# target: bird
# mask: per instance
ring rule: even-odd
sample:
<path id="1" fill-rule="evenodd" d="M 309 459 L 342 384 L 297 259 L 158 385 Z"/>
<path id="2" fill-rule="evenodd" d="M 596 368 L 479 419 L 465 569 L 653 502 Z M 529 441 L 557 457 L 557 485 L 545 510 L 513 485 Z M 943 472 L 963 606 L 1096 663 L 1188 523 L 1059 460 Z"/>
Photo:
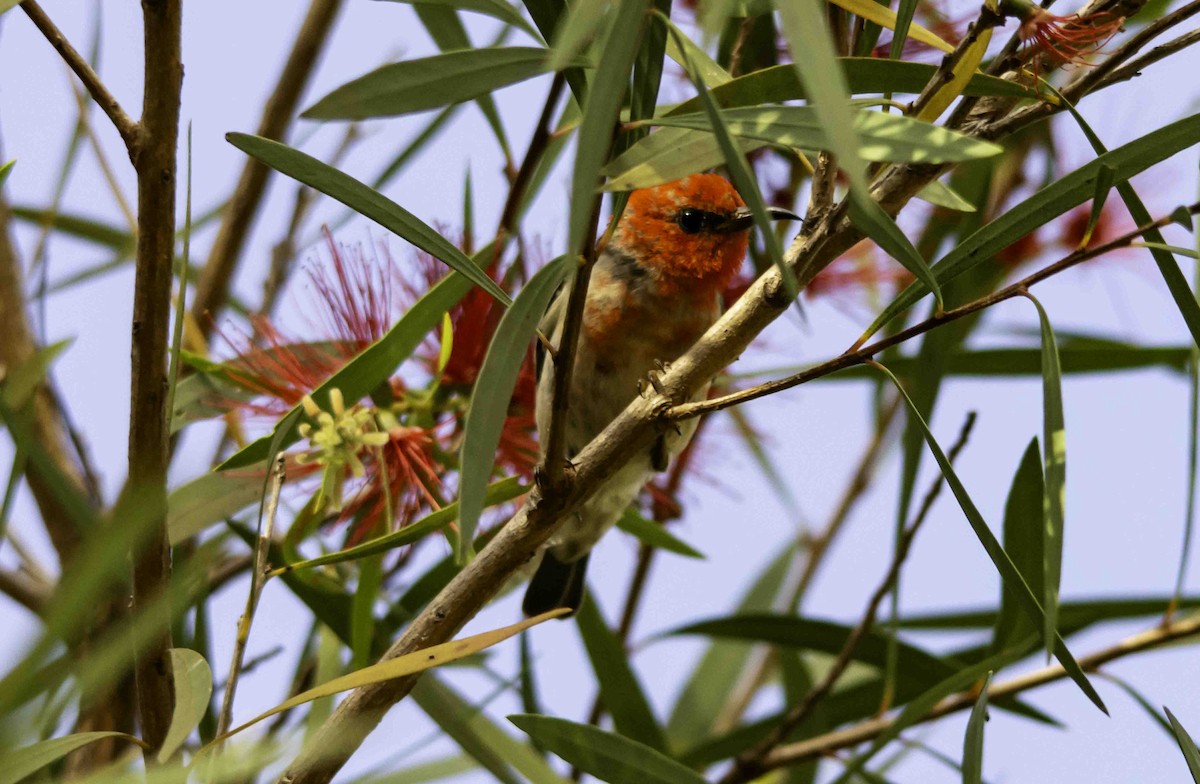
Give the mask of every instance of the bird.
<path id="1" fill-rule="evenodd" d="M 754 215 L 731 183 L 719 174 L 701 173 L 656 186 L 634 190 L 593 267 L 584 308 L 564 419 L 566 460 L 571 460 L 630 404 L 652 374 L 684 354 L 722 314 L 721 295 L 744 262 Z M 660 437 L 646 452 L 634 456 L 564 523 L 547 543 L 524 596 L 523 613 L 530 617 L 564 607 L 573 615 L 582 606 L 589 553 L 606 531 L 614 525 L 655 472 L 665 470 L 671 457 L 681 451 L 694 433 L 698 421 L 692 418 Z M 540 442 L 544 446 L 551 416 L 555 367 L 539 344 L 535 416 Z M 539 326 L 552 345 L 560 343 L 569 289 L 564 286 L 553 298 Z M 771 220 L 801 220 L 796 214 L 781 208 L 768 208 Z M 696 395 L 707 396 L 707 386 Z"/>

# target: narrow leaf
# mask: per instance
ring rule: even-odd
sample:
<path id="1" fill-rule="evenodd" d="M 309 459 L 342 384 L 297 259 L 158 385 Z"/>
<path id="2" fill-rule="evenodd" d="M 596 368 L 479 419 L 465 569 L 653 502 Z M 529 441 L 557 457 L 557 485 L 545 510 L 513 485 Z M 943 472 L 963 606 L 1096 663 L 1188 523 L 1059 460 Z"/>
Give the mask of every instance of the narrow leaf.
<path id="1" fill-rule="evenodd" d="M 1039 444 L 1035 436 L 1026 449 L 1012 482 L 1005 505 L 1003 534 L 1005 550 L 1013 561 L 1018 571 L 1026 580 L 1035 596 L 1044 596 L 1045 564 L 1045 491 Z M 1024 610 L 1015 589 L 1002 583 L 999 611 L 996 615 L 992 650 L 997 651 L 1010 647 L 1039 631 Z"/>
<path id="2" fill-rule="evenodd" d="M 1086 229 L 1078 247 L 1082 249 L 1087 247 L 1100 220 L 1108 195 L 1116 180 L 1116 172 L 1113 167 L 1105 165 L 1098 169 L 1091 211 Z"/>
<path id="3" fill-rule="evenodd" d="M 471 281 L 465 276 L 452 273 L 423 295 L 381 339 L 364 350 L 310 395 L 319 407 L 328 407 L 329 390 L 339 388 L 346 400 L 357 400 L 367 395 L 395 372 L 420 344 L 427 334 L 439 324 L 443 315 L 462 299 L 470 289 Z M 285 429 L 282 444 L 286 446 L 296 441 L 299 435 L 291 428 L 302 409 L 298 404 L 277 426 L 273 434 L 261 437 L 226 460 L 218 469 L 242 468 L 264 461 L 270 452 L 269 447 L 275 435 Z M 490 246 L 477 254 L 481 259 L 490 253 Z"/>
<path id="4" fill-rule="evenodd" d="M 897 18 L 895 13 L 887 5 L 881 5 L 871 0 L 831 0 L 832 3 L 855 15 L 888 29 L 895 31 Z M 909 23 L 907 33 L 907 37 L 930 46 L 945 53 L 954 52 L 954 47 L 932 32 L 918 24 Z M 897 37 L 903 39 L 903 35 Z"/>
<path id="5" fill-rule="evenodd" d="M 337 678 L 298 694 L 214 740 L 214 743 L 229 737 L 274 715 L 316 699 L 372 684 L 387 681 L 417 673 L 461 659 L 493 646 L 535 625 L 566 614 L 567 608 L 560 608 L 499 629 L 436 645 L 375 664 Z"/>
<path id="6" fill-rule="evenodd" d="M 632 509 L 628 509 L 616 523 L 618 528 L 635 537 L 643 544 L 658 548 L 690 558 L 703 559 L 704 555 L 683 541 L 671 534 L 662 524 L 647 519 Z"/>
<path id="7" fill-rule="evenodd" d="M 161 763 L 169 759 L 182 745 L 193 730 L 198 726 L 208 708 L 213 688 L 212 674 L 209 664 L 201 654 L 190 649 L 173 648 L 168 651 L 171 662 L 171 669 L 175 698 L 173 713 L 169 728 L 158 753 L 157 759 Z"/>
<path id="8" fill-rule="evenodd" d="M 607 625 L 600 613 L 595 597 L 589 594 L 576 616 L 576 622 L 595 675 L 601 697 L 612 718 L 616 731 L 627 738 L 634 739 L 660 752 L 667 752 L 667 743 L 661 727 L 654 715 L 645 694 L 630 664 L 628 654 L 620 640 Z"/>
<path id="9" fill-rule="evenodd" d="M 356 120 L 398 116 L 438 108 L 488 95 L 494 91 L 532 78 L 547 71 L 547 50 L 535 47 L 497 47 L 462 50 L 385 65 L 337 88 L 303 112 L 302 117 L 313 120 Z"/>
<path id="10" fill-rule="evenodd" d="M 512 304 L 510 298 L 483 270 L 451 243 L 415 216 L 377 191 L 340 171 L 284 144 L 260 137 L 231 132 L 226 137 L 230 143 L 268 166 L 321 192 L 342 203 L 435 257 L 482 288 L 504 305 Z"/>
<path id="11" fill-rule="evenodd" d="M 648 746 L 590 725 L 581 724 L 547 716 L 522 714 L 507 717 L 512 723 L 546 748 L 580 770 L 610 784 L 703 784 L 704 780 L 700 775 Z"/>
<path id="12" fill-rule="evenodd" d="M 96 741 L 107 738 L 118 738 L 140 745 L 144 745 L 139 739 L 125 733 L 113 731 L 97 731 L 72 734 L 64 737 L 50 739 L 0 754 L 0 784 L 14 784 L 71 753 L 76 750 Z"/>
<path id="13" fill-rule="evenodd" d="M 1045 613 L 1043 636 L 1049 658 L 1053 647 L 1056 625 L 1063 545 L 1066 463 L 1066 439 L 1061 384 L 1061 371 L 1056 340 L 1046 312 L 1038 300 L 1031 295 L 1026 294 L 1038 310 L 1042 341 L 1043 399 L 1044 491 L 1043 516 L 1043 587 L 1042 602 Z"/>
<path id="14" fill-rule="evenodd" d="M 1120 183 L 1200 141 L 1200 115 L 1193 115 L 1161 128 L 1110 152 L 1058 179 L 981 228 L 948 253 L 932 267 L 939 284 L 946 283 L 980 264 L 992 263 L 996 254 L 1013 243 L 1092 197 L 1100 168 L 1107 165 L 1116 172 L 1116 181 Z M 915 281 L 896 297 L 864 333 L 863 341 L 920 299 L 929 289 L 919 281 Z M 1193 298 L 1191 306 L 1181 305 L 1181 312 L 1189 313 L 1195 310 L 1195 316 L 1185 316 L 1194 339 L 1200 338 L 1200 307 Z M 1174 297 L 1176 284 L 1169 284 Z"/>
<path id="15" fill-rule="evenodd" d="M 485 502 L 486 488 L 492 477 L 497 449 L 514 387 L 539 322 L 551 298 L 571 267 L 569 256 L 562 256 L 549 263 L 532 277 L 498 324 L 476 381 L 466 418 L 460 462 L 461 468 L 458 561 L 463 564 L 469 556 L 478 519 Z"/>
<path id="16" fill-rule="evenodd" d="M 1185 758 L 1190 773 L 1194 782 L 1200 784 L 1200 753 L 1195 742 L 1171 711 L 1164 706 L 1164 710 L 1172 726 L 1176 739 Z"/>
<path id="17" fill-rule="evenodd" d="M 949 461 L 898 379 L 881 365 L 874 365 L 889 378 L 908 404 L 911 418 L 918 424 L 927 444 L 974 532 L 995 566 L 1004 584 L 1012 586 L 1027 613 L 1044 625 L 1045 614 L 1039 602 L 1018 570 L 994 536 L 961 482 Z M 1066 672 L 1096 707 L 1107 714 L 1107 708 L 1060 637 L 1056 636 L 1054 652 Z"/>
<path id="18" fill-rule="evenodd" d="M 417 6 L 422 5 L 441 8 L 446 8 L 477 13 L 497 19 L 518 28 L 537 39 L 537 32 L 533 29 L 516 8 L 503 0 L 390 0 L 394 2 L 405 3 Z"/>
<path id="19" fill-rule="evenodd" d="M 568 247 L 570 254 L 580 253 L 586 243 L 593 239 L 586 236 L 600 184 L 600 169 L 609 155 L 614 131 L 643 29 L 647 21 L 646 11 L 649 0 L 623 0 L 616 11 L 616 17 L 606 40 L 595 75 L 590 83 L 577 140 L 577 146 L 570 193 Z"/>
<path id="20" fill-rule="evenodd" d="M 963 784 L 982 784 L 982 766 L 985 722 L 987 721 L 987 705 L 988 691 L 993 673 L 989 671 L 980 689 L 980 692 L 969 718 L 965 735 L 962 768 Z"/>
<path id="21" fill-rule="evenodd" d="M 447 526 L 458 517 L 459 503 L 454 502 L 397 531 L 380 536 L 355 546 L 314 558 L 285 564 L 273 570 L 272 575 L 283 574 L 303 569 L 361 559 L 414 543 L 429 534 Z M 484 508 L 509 501 L 522 495 L 530 489 L 522 483 L 520 477 L 510 477 L 488 485 L 484 498 Z"/>

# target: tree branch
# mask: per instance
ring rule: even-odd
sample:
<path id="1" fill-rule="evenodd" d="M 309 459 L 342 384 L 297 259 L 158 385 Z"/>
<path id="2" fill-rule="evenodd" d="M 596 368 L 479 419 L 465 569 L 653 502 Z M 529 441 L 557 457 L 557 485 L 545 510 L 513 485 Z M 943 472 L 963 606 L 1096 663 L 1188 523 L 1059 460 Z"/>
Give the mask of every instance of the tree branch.
<path id="1" fill-rule="evenodd" d="M 166 494 L 169 428 L 166 408 L 168 340 L 173 276 L 177 139 L 183 68 L 181 60 L 181 0 L 143 0 L 144 36 L 144 76 L 143 107 L 135 165 L 138 183 L 138 223 L 132 329 L 131 394 L 127 486 L 117 504 L 116 524 L 147 525 L 147 535 L 133 556 L 133 612 L 147 612 L 167 587 L 170 571 L 170 552 L 166 526 Z M 156 629 L 153 640 L 137 655 L 135 675 L 138 707 L 149 762 L 165 737 L 173 711 L 174 692 L 167 652 L 171 645 L 170 613 L 165 607 L 144 620 Z"/>
<path id="2" fill-rule="evenodd" d="M 131 158 L 136 154 L 139 134 L 138 124 L 124 112 L 116 98 L 111 94 L 87 61 L 70 43 L 40 7 L 35 0 L 25 0 L 20 5 L 22 9 L 79 78 L 92 97 L 113 123 L 121 137 Z"/>
<path id="3" fill-rule="evenodd" d="M 36 616 L 40 616 L 46 603 L 52 593 L 52 586 L 45 583 L 24 572 L 13 570 L 0 570 L 0 592 L 27 609 Z"/>
<path id="4" fill-rule="evenodd" d="M 904 530 L 898 540 L 892 562 L 885 576 L 870 598 L 861 620 L 847 637 L 833 664 L 825 675 L 783 719 L 762 742 L 736 759 L 732 768 L 721 780 L 721 784 L 740 784 L 754 779 L 765 773 L 764 759 L 797 727 L 811 715 L 816 706 L 828 696 L 849 665 L 862 640 L 873 626 L 882 601 L 891 591 L 909 554 L 913 540 L 927 517 L 945 481 L 940 475 L 929 491 L 913 523 Z M 949 451 L 949 460 L 954 461 L 967 443 L 976 419 L 975 412 L 969 413 L 956 441 Z"/>
<path id="5" fill-rule="evenodd" d="M 1145 233 L 1173 223 L 1173 216 L 1165 216 L 1102 245 L 1073 252 L 1062 259 L 1001 290 L 930 318 L 888 337 L 853 351 L 848 351 L 833 359 L 793 375 L 715 398 L 675 406 L 664 413 L 665 418 L 671 421 L 678 421 L 720 410 L 779 392 L 848 368 L 868 363 L 878 353 L 943 325 L 988 308 L 1013 297 L 1023 295 L 1027 288 L 1077 265 L 1119 248 L 1128 246 Z M 1193 215 L 1200 211 L 1200 202 L 1185 208 Z"/>
<path id="6" fill-rule="evenodd" d="M 835 751 L 869 741 L 889 729 L 895 720 L 889 716 L 870 720 L 813 738 L 779 747 L 763 761 L 764 769 L 769 770 L 800 764 L 829 754 Z M 1093 672 L 1109 662 L 1140 652 L 1165 646 L 1173 642 L 1200 634 L 1200 614 L 1168 625 L 1161 625 L 1127 638 L 1111 646 L 1079 659 L 1078 663 L 1085 672 Z M 992 686 L 988 690 L 988 701 L 993 702 L 1012 697 L 1034 688 L 1063 679 L 1067 675 L 1061 666 L 1056 664 Z M 973 706 L 979 694 L 975 692 L 964 692 L 946 699 L 913 724 L 924 723 Z"/>
<path id="7" fill-rule="evenodd" d="M 251 227 L 259 211 L 271 169 L 254 159 L 247 158 L 233 195 L 226 207 L 218 233 L 196 286 L 191 312 L 206 338 L 211 334 L 215 317 L 225 304 L 232 278 Z M 265 107 L 256 134 L 269 139 L 282 140 L 291 121 L 299 100 L 319 59 L 342 0 L 312 0 L 275 88 Z"/>

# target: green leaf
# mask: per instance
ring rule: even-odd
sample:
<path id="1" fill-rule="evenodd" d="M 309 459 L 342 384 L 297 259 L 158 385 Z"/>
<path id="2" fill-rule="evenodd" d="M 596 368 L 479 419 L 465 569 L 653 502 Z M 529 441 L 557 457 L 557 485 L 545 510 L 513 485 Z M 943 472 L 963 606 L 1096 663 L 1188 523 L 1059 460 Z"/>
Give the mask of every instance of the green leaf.
<path id="1" fill-rule="evenodd" d="M 1176 739 L 1185 758 L 1190 773 L 1194 782 L 1200 784 L 1200 753 L 1195 742 L 1171 711 L 1164 706 L 1164 710 L 1172 726 Z"/>
<path id="2" fill-rule="evenodd" d="M 98 731 L 72 734 L 64 737 L 50 739 L 17 749 L 0 753 L 0 784 L 14 784 L 76 750 L 96 741 L 107 738 L 119 738 L 141 746 L 141 741 L 134 737 L 125 733 L 113 731 Z"/>
<path id="3" fill-rule="evenodd" d="M 1144 235 L 1159 271 L 1180 313 L 1196 344 L 1200 347 L 1200 304 L 1171 253 L 1153 246 L 1165 244 L 1165 240 L 1158 229 L 1153 229 Z M 1135 224 L 1139 226 L 1151 223 L 1153 219 L 1128 179 L 1117 176 L 1115 165 L 1104 164 L 1097 174 L 1097 184 L 1107 180 L 1114 180 L 1118 191 Z M 1071 103 L 1063 99 L 1063 103 L 1076 121 L 1096 153 L 1103 159 L 1109 152 L 1099 137 Z M 1062 100 L 1061 93 L 1054 92 Z"/>
<path id="4" fill-rule="evenodd" d="M 547 71 L 547 50 L 539 47 L 496 47 L 457 51 L 385 65 L 337 88 L 303 112 L 302 117 L 313 120 L 355 120 L 406 115 L 478 98 L 494 91 L 532 78 Z"/>
<path id="5" fill-rule="evenodd" d="M 431 533 L 442 529 L 458 518 L 459 502 L 454 502 L 397 531 L 380 536 L 355 546 L 313 558 L 279 566 L 273 573 L 282 574 L 308 568 L 361 559 L 414 543 Z M 522 495 L 530 489 L 522 483 L 520 477 L 510 477 L 488 485 L 483 499 L 485 508 L 509 501 Z"/>
<path id="6" fill-rule="evenodd" d="M 631 508 L 626 510 L 616 524 L 618 528 L 635 537 L 644 545 L 658 548 L 690 558 L 704 559 L 704 555 L 670 533 L 662 524 L 647 519 Z"/>
<path id="7" fill-rule="evenodd" d="M 610 784 L 703 784 L 704 779 L 698 774 L 648 746 L 590 725 L 581 724 L 547 716 L 521 714 L 507 717 L 512 723 L 542 745 L 578 769 Z"/>
<path id="8" fill-rule="evenodd" d="M 915 723 L 924 716 L 941 700 L 970 686 L 994 671 L 1020 657 L 1020 648 L 1000 652 L 974 665 L 966 667 L 925 692 L 908 704 L 894 720 L 876 737 L 867 751 L 854 758 L 847 767 L 847 773 L 861 770 L 862 766 L 881 749 L 900 735 L 902 731 Z"/>
<path id="9" fill-rule="evenodd" d="M 955 471 L 902 385 L 894 375 L 881 365 L 874 365 L 891 380 L 908 405 L 912 420 L 918 424 L 929 448 L 974 532 L 995 566 L 1004 584 L 1013 587 L 1025 611 L 1044 625 L 1045 614 L 1039 602 L 1010 558 L 998 542 L 959 479 Z M 1066 646 L 1061 637 L 1056 635 L 1054 653 L 1068 675 L 1097 707 L 1107 715 L 1107 708 Z"/>
<path id="10" fill-rule="evenodd" d="M 566 784 L 567 780 L 558 775 L 540 755 L 526 744 L 519 742 L 500 728 L 479 708 L 471 705 L 433 673 L 427 673 L 418 683 L 412 693 L 413 698 L 447 735 L 478 760 L 494 773 L 509 766 L 517 771 L 531 784 Z"/>
<path id="11" fill-rule="evenodd" d="M 600 27 L 601 23 L 613 3 L 609 0 L 592 0 L 591 2 L 575 3 L 569 6 L 566 15 L 559 18 L 559 23 L 553 36 L 552 49 L 549 54 L 547 62 L 549 67 L 555 70 L 561 70 L 583 53 L 587 45 Z"/>
<path id="12" fill-rule="evenodd" d="M 993 673 L 989 672 L 984 681 L 968 721 L 965 735 L 962 767 L 963 784 L 982 784 L 982 770 L 984 735 L 984 729 L 987 718 L 987 707 L 988 691 Z"/>
<path id="13" fill-rule="evenodd" d="M 661 727 L 655 717 L 644 692 L 631 667 L 628 655 L 622 643 L 607 625 L 600 612 L 594 596 L 589 593 L 576 615 L 577 626 L 596 677 L 600 696 L 612 717 L 615 730 L 627 738 L 634 739 L 660 752 L 666 753 L 667 743 Z"/>
<path id="14" fill-rule="evenodd" d="M 0 187 L 2 189 L 15 164 L 15 160 L 11 160 L 6 163 L 0 165 Z M 0 2 L 0 13 L 16 4 L 20 0 L 8 0 L 7 7 L 3 7 L 6 2 Z"/>
<path id="15" fill-rule="evenodd" d="M 174 490 L 168 495 L 168 535 L 172 545 L 176 545 L 204 531 L 210 526 L 229 518 L 261 499 L 263 487 L 263 476 L 261 472 L 243 473 L 209 472 Z"/>
<path id="16" fill-rule="evenodd" d="M 604 189 L 614 191 L 624 191 L 661 184 L 723 164 L 724 158 L 716 138 L 710 133 L 681 129 L 666 128 L 651 134 L 608 163 L 601 171 L 611 178 Z M 749 152 L 767 145 L 765 142 L 737 138 L 736 143 L 741 152 Z"/>
<path id="17" fill-rule="evenodd" d="M 537 32 L 533 29 L 516 8 L 503 0 L 390 0 L 394 2 L 410 4 L 416 6 L 426 6 L 478 13 L 487 16 L 497 19 L 522 30 L 537 38 Z"/>
<path id="18" fill-rule="evenodd" d="M 568 253 L 581 254 L 585 242 L 593 241 L 587 234 L 600 181 L 600 172 L 612 145 L 614 126 L 617 121 L 642 32 L 647 22 L 646 10 L 649 0 L 622 0 L 605 43 L 595 75 L 591 81 L 582 116 L 582 121 L 578 134 L 569 205 Z"/>
<path id="19" fill-rule="evenodd" d="M 767 252 L 778 271 L 790 298 L 794 299 L 799 294 L 799 287 L 793 270 L 784 263 L 783 250 L 773 227 L 755 175 L 745 155 L 738 146 L 724 117 L 709 93 L 706 85 L 696 68 L 691 57 L 684 53 L 685 68 L 697 90 L 704 108 L 704 114 L 690 116 L 698 119 L 704 128 L 712 133 L 716 139 L 724 162 L 733 184 L 744 201 L 751 209 L 755 223 L 763 239 Z M 661 17 L 668 26 L 672 37 L 678 44 L 686 38 L 666 17 Z M 676 117 L 673 121 L 684 120 L 688 115 Z"/>
<path id="20" fill-rule="evenodd" d="M 1048 659 L 1053 648 L 1061 574 L 1064 525 L 1066 439 L 1061 384 L 1061 371 L 1056 340 L 1046 312 L 1037 299 L 1027 294 L 1038 310 L 1042 341 L 1044 481 L 1043 524 L 1043 588 L 1042 601 L 1045 614 L 1043 633 Z"/>
<path id="21" fill-rule="evenodd" d="M 1060 603 L 1059 622 L 1060 634 L 1077 632 L 1098 623 L 1133 618 L 1161 615 L 1171 600 L 1170 595 L 1148 597 L 1082 600 Z M 901 628 L 932 630 L 957 630 L 978 629 L 996 626 L 997 614 L 993 609 L 973 609 L 906 616 L 899 619 L 898 624 Z M 1182 609 L 1200 609 L 1200 596 L 1183 597 L 1177 606 Z M 1035 497 L 1028 487 L 1024 492 L 1028 503 L 1030 498 L 1041 499 L 1040 488 Z M 1032 459 L 1034 467 L 1040 467 L 1040 454 L 1035 452 L 1031 458 L 1026 459 Z M 1034 564 L 1040 567 L 1041 559 L 1039 554 Z"/>
<path id="22" fill-rule="evenodd" d="M 794 616 L 765 614 L 741 614 L 698 622 L 664 633 L 671 636 L 700 634 L 714 637 L 766 643 L 828 654 L 834 656 L 839 655 L 853 628 L 837 623 Z M 953 673 L 955 668 L 943 660 L 915 646 L 898 641 L 898 665 L 904 678 L 927 684 L 933 684 Z M 888 639 L 884 633 L 869 630 L 862 638 L 853 655 L 853 660 L 883 669 L 887 659 Z"/>
<path id="23" fill-rule="evenodd" d="M 1185 118 L 1102 155 L 1095 160 L 1054 181 L 975 232 L 933 265 L 934 276 L 942 285 L 981 264 L 992 263 L 996 254 L 1013 243 L 1092 197 L 1101 168 L 1107 166 L 1116 172 L 1116 182 L 1122 182 L 1188 147 L 1200 142 L 1200 114 Z M 896 297 L 875 320 L 863 336 L 870 336 L 921 298 L 929 289 L 916 280 Z M 1197 329 L 1189 326 L 1195 339 L 1200 333 L 1200 322 Z M 1192 306 L 1200 310 L 1193 298 Z"/>
<path id="24" fill-rule="evenodd" d="M 482 288 L 504 305 L 512 304 L 510 298 L 479 266 L 438 233 L 400 206 L 373 189 L 338 170 L 284 144 L 260 137 L 231 132 L 226 137 L 230 143 L 268 166 L 321 192 L 342 203 L 435 257 Z"/>
<path id="25" fill-rule="evenodd" d="M 995 156 L 1003 151 L 999 145 L 901 115 L 861 109 L 852 110 L 852 124 L 860 139 L 859 153 L 864 160 L 927 163 L 957 162 Z M 815 109 L 808 106 L 771 106 L 724 109 L 719 114 L 729 131 L 736 136 L 809 150 L 830 148 L 832 143 Z M 650 124 L 713 131 L 712 118 L 704 114 L 673 114 L 645 121 Z"/>
<path id="26" fill-rule="evenodd" d="M 394 373 L 421 343 L 425 336 L 441 322 L 442 315 L 456 305 L 470 289 L 471 281 L 459 274 L 450 274 L 423 295 L 381 339 L 364 350 L 310 395 L 319 407 L 328 407 L 329 389 L 338 388 L 348 402 L 363 398 Z M 274 435 L 285 430 L 282 442 L 283 447 L 293 443 L 300 436 L 291 428 L 302 408 L 297 405 L 276 427 L 272 434 L 259 438 L 226 460 L 219 468 L 223 470 L 249 466 L 267 459 Z M 490 246 L 476 254 L 482 259 L 490 252 Z"/>
<path id="27" fill-rule="evenodd" d="M 854 198 L 852 191 L 849 209 L 852 222 L 890 256 L 900 263 L 920 281 L 924 282 L 935 295 L 937 307 L 940 311 L 942 305 L 941 292 L 931 270 L 919 253 L 895 222 L 872 197 Z"/>
<path id="28" fill-rule="evenodd" d="M 1083 237 L 1080 242 L 1079 247 L 1084 248 L 1088 245 L 1101 216 L 1109 193 L 1116 179 L 1116 173 L 1112 166 L 1101 166 L 1097 174 L 1094 197 L 1088 223 Z"/>
<path id="29" fill-rule="evenodd" d="M 931 64 L 887 60 L 871 57 L 838 57 L 837 61 L 844 72 L 850 94 L 879 93 L 920 93 L 937 71 L 937 66 Z M 773 66 L 740 76 L 711 88 L 712 96 L 722 107 L 752 106 L 795 100 L 805 100 L 808 96 L 794 66 L 790 63 Z M 986 95 L 1035 98 L 1034 91 L 1017 83 L 977 73 L 968 84 L 964 94 L 975 96 Z M 694 97 L 667 111 L 668 116 L 699 111 L 702 106 L 698 97 Z"/>
<path id="30" fill-rule="evenodd" d="M 461 468 L 458 561 L 464 564 L 470 555 L 476 526 L 485 501 L 485 490 L 492 477 L 497 449 L 514 387 L 539 322 L 550 300 L 572 266 L 568 256 L 562 256 L 549 263 L 535 274 L 523 288 L 514 304 L 504 315 L 497 326 L 474 387 L 465 423 L 460 462 Z"/>
<path id="31" fill-rule="evenodd" d="M 1012 482 L 1005 505 L 1003 534 L 1005 552 L 1009 554 L 1018 571 L 1026 580 L 1035 596 L 1044 596 L 1046 559 L 1043 555 L 1045 544 L 1045 493 L 1040 451 L 1036 436 L 1026 449 Z M 1039 631 L 1025 612 L 1015 590 L 1007 585 L 1002 585 L 999 611 L 995 616 L 995 628 L 992 647 L 994 651 L 1003 650 Z"/>
<path id="32" fill-rule="evenodd" d="M 932 180 L 916 194 L 916 198 L 946 209 L 962 212 L 972 213 L 977 211 L 975 205 L 965 199 L 947 185 L 938 180 Z"/>
<path id="33" fill-rule="evenodd" d="M 14 367 L 8 368 L 8 372 L 0 378 L 0 392 L 3 396 L 4 405 L 12 409 L 21 409 L 28 403 L 39 386 L 45 379 L 52 365 L 64 351 L 70 347 L 75 339 L 69 338 L 36 350 L 29 358 Z"/>
<path id="34" fill-rule="evenodd" d="M 131 258 L 137 241 L 129 231 L 97 220 L 73 214 L 66 214 L 52 210 L 36 208 L 15 204 L 11 209 L 14 218 L 37 226 L 50 228 L 57 232 L 97 245 L 117 251 L 122 259 Z"/>
<path id="35" fill-rule="evenodd" d="M 173 756 L 200 722 L 208 708 L 213 688 L 212 674 L 209 664 L 199 652 L 183 648 L 171 648 L 168 652 L 171 662 L 171 668 L 175 699 L 172 717 L 167 733 L 158 752 L 157 759 L 161 764 Z"/>
<path id="36" fill-rule="evenodd" d="M 750 659 L 752 647 L 744 644 L 715 640 L 705 652 L 693 670 L 675 702 L 667 723 L 668 736 L 673 743 L 695 745 L 709 732 L 737 679 L 734 674 L 741 673 Z M 788 543 L 776 557 L 772 559 L 754 581 L 737 606 L 737 612 L 746 614 L 766 612 L 771 609 L 783 586 L 796 555 L 796 544 Z"/>

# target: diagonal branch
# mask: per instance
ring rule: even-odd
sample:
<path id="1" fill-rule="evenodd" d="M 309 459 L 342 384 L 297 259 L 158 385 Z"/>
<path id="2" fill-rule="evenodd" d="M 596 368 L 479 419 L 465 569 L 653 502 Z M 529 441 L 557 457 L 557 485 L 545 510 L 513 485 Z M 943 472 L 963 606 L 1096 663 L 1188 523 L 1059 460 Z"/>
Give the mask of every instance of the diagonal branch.
<path id="1" fill-rule="evenodd" d="M 1174 222 L 1175 217 L 1165 216 L 1096 247 L 1075 251 L 1054 263 L 1005 288 L 928 319 L 859 349 L 846 352 L 833 359 L 792 375 L 722 396 L 676 406 L 665 412 L 665 418 L 674 421 L 684 420 L 767 396 L 849 368 L 868 363 L 878 353 L 951 322 L 993 306 L 1008 299 L 1026 294 L 1027 288 L 1067 270 L 1081 263 L 1101 256 L 1116 249 L 1129 246 L 1144 234 Z M 1200 202 L 1185 208 L 1190 215 L 1200 212 Z"/>
<path id="2" fill-rule="evenodd" d="M 764 760 L 764 770 L 770 770 L 800 764 L 873 739 L 888 730 L 896 720 L 891 717 L 880 717 L 809 739 L 779 747 Z M 1144 651 L 1160 648 L 1177 641 L 1200 635 L 1200 614 L 1170 624 L 1158 626 L 1130 637 L 1078 660 L 1080 667 L 1086 672 L 1094 672 L 1107 663 Z M 1065 678 L 1066 674 L 1061 665 L 1055 664 L 992 686 L 988 690 L 988 702 L 995 702 Z M 978 698 L 976 692 L 964 692 L 945 699 L 913 724 L 924 723 L 972 707 Z"/>
<path id="3" fill-rule="evenodd" d="M 111 94 L 88 62 L 70 43 L 35 0 L 25 0 L 20 5 L 22 9 L 79 78 L 92 97 L 113 123 L 121 137 L 131 158 L 136 154 L 139 132 L 138 124 L 124 112 L 116 98 Z"/>
<path id="4" fill-rule="evenodd" d="M 232 196 L 224 210 L 224 215 L 212 248 L 197 283 L 191 311 L 206 338 L 210 335 L 215 321 L 205 316 L 215 316 L 225 305 L 234 272 L 261 204 L 271 170 L 256 160 L 248 158 Z M 275 88 L 267 102 L 256 133 L 268 139 L 282 140 L 327 40 L 342 0 L 312 0 Z"/>

